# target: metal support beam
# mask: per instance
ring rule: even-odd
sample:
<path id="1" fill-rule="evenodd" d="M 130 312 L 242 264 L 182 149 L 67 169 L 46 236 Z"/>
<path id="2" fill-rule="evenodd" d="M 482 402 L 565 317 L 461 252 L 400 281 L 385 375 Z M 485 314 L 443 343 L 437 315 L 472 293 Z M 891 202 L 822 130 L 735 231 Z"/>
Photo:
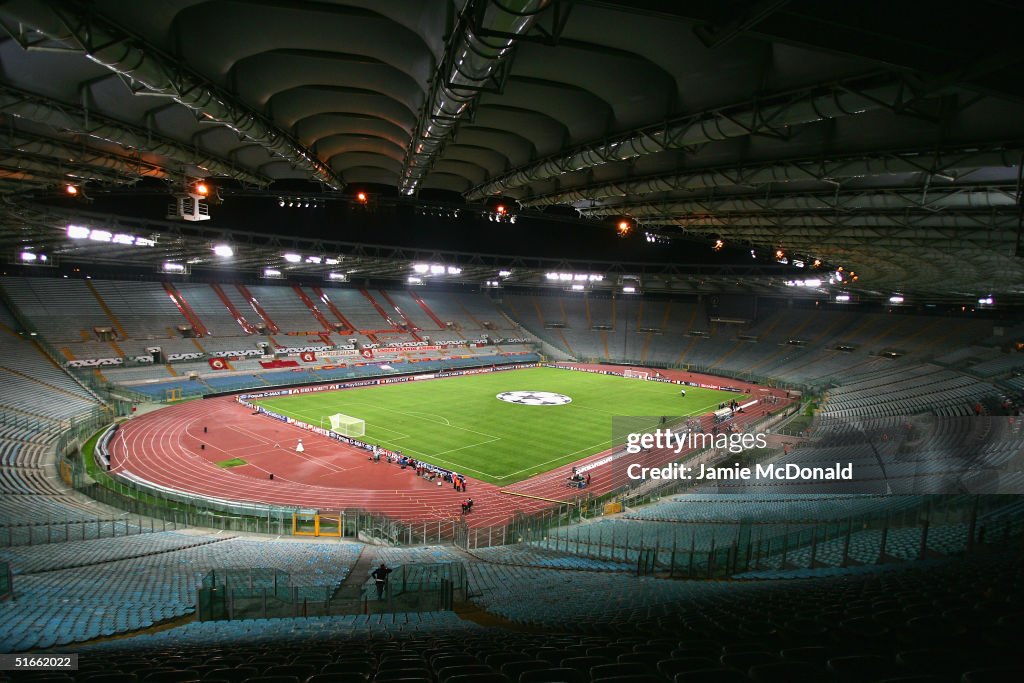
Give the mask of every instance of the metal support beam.
<path id="1" fill-rule="evenodd" d="M 281 129 L 198 75 L 185 69 L 182 64 L 132 36 L 116 25 L 80 4 L 59 0 L 46 4 L 16 0 L 5 4 L 5 12 L 22 22 L 22 36 L 26 30 L 39 33 L 66 46 L 119 75 L 133 93 L 166 97 L 193 111 L 198 116 L 227 127 L 242 137 L 250 139 L 270 153 L 310 173 L 312 179 L 317 180 L 336 190 L 343 182 L 332 170 Z"/>
<path id="2" fill-rule="evenodd" d="M 67 141 L 9 129 L 0 129 L 0 145 L 11 155 L 19 155 L 49 162 L 55 169 L 96 173 L 98 177 L 103 176 L 108 177 L 110 182 L 135 183 L 142 177 L 167 178 L 173 174 L 160 165 L 142 159 L 139 155 L 125 156 L 87 146 L 83 140 Z"/>
<path id="3" fill-rule="evenodd" d="M 471 112 L 480 92 L 488 88 L 500 90 L 508 68 L 508 62 L 518 37 L 527 33 L 551 0 L 471 0 L 461 16 L 436 73 L 431 88 L 427 104 L 421 113 L 413 139 L 408 149 L 403 167 L 399 190 L 406 195 L 413 195 L 458 123 Z"/>
<path id="4" fill-rule="evenodd" d="M 1016 142 L 998 145 L 978 145 L 925 152 L 913 151 L 882 151 L 876 153 L 834 157 L 830 159 L 791 159 L 739 166 L 724 166 L 675 172 L 595 184 L 519 199 L 524 208 L 600 200 L 616 197 L 633 197 L 657 192 L 695 191 L 745 187 L 754 188 L 797 181 L 841 182 L 845 179 L 903 174 L 915 174 L 955 181 L 983 168 L 1012 168 L 1018 164 L 1024 151 L 1024 143 Z"/>
<path id="5" fill-rule="evenodd" d="M 714 218 L 753 215 L 787 215 L 791 212 L 819 212 L 842 217 L 861 217 L 883 213 L 961 214 L 998 211 L 1011 212 L 1016 210 L 1015 188 L 1011 185 L 947 188 L 941 187 L 820 193 L 814 194 L 792 193 L 727 196 L 706 196 L 684 200 L 669 200 L 658 202 L 626 202 L 581 209 L 582 214 L 590 216 L 613 216 L 628 214 L 641 220 L 648 215 L 688 216 Z"/>
<path id="6" fill-rule="evenodd" d="M 184 166 L 204 168 L 210 175 L 228 177 L 265 187 L 270 179 L 238 168 L 229 161 L 148 130 L 93 113 L 87 113 L 78 106 L 56 101 L 8 86 L 0 86 L 0 111 L 61 130 L 80 134 L 113 143 L 133 150 L 159 154 L 175 160 Z M 195 169 L 192 174 L 200 175 Z"/>
<path id="7" fill-rule="evenodd" d="M 552 156 L 540 162 L 521 167 L 470 190 L 466 195 L 470 201 L 501 194 L 536 181 L 541 181 L 602 164 L 633 159 L 667 150 L 678 149 L 760 133 L 787 134 L 789 127 L 830 119 L 855 115 L 879 109 L 897 109 L 906 93 L 903 80 L 887 74 L 880 77 L 854 80 L 825 87 L 818 86 L 776 96 L 772 100 L 747 102 L 727 108 L 706 111 L 636 130 Z"/>

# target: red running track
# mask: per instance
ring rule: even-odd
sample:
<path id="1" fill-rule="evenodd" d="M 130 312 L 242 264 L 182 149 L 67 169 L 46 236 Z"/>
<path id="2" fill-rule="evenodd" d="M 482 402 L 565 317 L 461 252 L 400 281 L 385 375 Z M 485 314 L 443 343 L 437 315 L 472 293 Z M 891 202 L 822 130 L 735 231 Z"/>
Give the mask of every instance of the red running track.
<path id="1" fill-rule="evenodd" d="M 229 397 L 191 401 L 142 415 L 124 424 L 111 444 L 112 474 L 128 474 L 154 484 L 191 495 L 256 504 L 318 509 L 322 512 L 359 508 L 409 522 L 448 520 L 460 517 L 460 502 L 468 495 L 474 499 L 474 511 L 467 518 L 470 527 L 479 528 L 508 522 L 516 512 L 532 513 L 552 505 L 546 499 L 571 502 L 582 496 L 603 494 L 626 483 L 623 462 L 606 462 L 607 451 L 580 460 L 575 466 L 588 469 L 593 479 L 589 489 L 582 491 L 566 486 L 566 466 L 502 488 L 477 480 L 467 478 L 467 494 L 454 491 L 450 484 L 437 486 L 394 464 L 370 462 L 367 452 L 252 412 Z M 784 399 L 776 408 L 786 405 L 785 393 L 732 380 L 675 371 L 660 371 L 669 378 L 736 387 L 747 393 L 773 393 Z M 628 459 L 644 466 L 661 466 L 679 457 L 669 452 L 651 451 Z M 232 468 L 218 468 L 215 462 L 240 457 L 248 464 Z M 756 419 L 761 411 L 755 410 L 736 419 L 739 425 Z M 614 370 L 613 366 L 590 366 L 571 364 L 575 367 Z M 301 438 L 305 452 L 299 453 L 294 449 Z M 710 429 L 711 415 L 702 418 L 705 427 Z"/>

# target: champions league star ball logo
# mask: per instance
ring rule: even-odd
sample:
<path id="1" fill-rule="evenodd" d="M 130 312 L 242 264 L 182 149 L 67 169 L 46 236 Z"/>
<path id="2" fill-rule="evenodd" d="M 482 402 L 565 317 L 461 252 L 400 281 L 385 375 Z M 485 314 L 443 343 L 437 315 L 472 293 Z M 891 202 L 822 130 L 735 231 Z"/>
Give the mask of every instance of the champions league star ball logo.
<path id="1" fill-rule="evenodd" d="M 512 391 L 500 393 L 495 397 L 499 400 L 520 405 L 551 406 L 564 405 L 569 403 L 573 400 L 568 396 L 552 392 L 538 391 Z"/>

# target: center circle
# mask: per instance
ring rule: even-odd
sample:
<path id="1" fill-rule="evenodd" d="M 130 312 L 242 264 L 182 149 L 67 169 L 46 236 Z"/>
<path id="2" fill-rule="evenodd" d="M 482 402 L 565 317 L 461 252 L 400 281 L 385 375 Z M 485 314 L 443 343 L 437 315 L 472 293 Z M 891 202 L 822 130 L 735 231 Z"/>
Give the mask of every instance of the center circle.
<path id="1" fill-rule="evenodd" d="M 572 402 L 572 398 L 562 394 L 544 391 L 510 391 L 501 393 L 496 395 L 497 399 L 505 402 L 523 405 L 551 406 L 564 405 Z"/>

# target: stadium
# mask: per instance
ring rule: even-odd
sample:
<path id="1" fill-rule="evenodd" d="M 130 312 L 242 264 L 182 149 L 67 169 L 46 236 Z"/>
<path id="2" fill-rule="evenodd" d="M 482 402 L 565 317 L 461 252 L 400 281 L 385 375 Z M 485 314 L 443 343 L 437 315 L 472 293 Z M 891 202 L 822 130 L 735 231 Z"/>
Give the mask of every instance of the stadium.
<path id="1" fill-rule="evenodd" d="M 13 0 L 0 5 L 0 252 L 0 679 L 108 683 L 387 683 L 1003 682 L 1023 679 L 1018 641 L 1024 582 L 1024 100 L 1014 47 L 1024 8 L 995 0 L 974 3 L 765 1 L 666 3 L 649 0 L 251 0 Z"/>

